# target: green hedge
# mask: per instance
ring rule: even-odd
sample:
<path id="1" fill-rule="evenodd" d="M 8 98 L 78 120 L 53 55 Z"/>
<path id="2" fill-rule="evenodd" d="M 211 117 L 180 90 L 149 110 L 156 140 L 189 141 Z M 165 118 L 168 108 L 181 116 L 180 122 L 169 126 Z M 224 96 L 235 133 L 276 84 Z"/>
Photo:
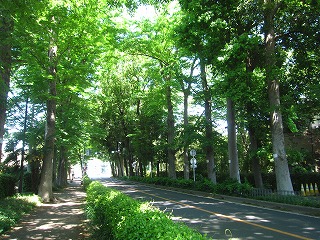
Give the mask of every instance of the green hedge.
<path id="1" fill-rule="evenodd" d="M 81 181 L 81 182 L 83 186 L 84 190 L 86 190 L 92 181 L 87 175 L 83 176 L 82 180 Z"/>
<path id="2" fill-rule="evenodd" d="M 193 180 L 189 179 L 190 180 L 182 179 L 174 179 L 166 177 L 153 177 L 155 178 L 145 177 L 133 176 L 131 177 L 123 177 L 124 180 L 130 180 L 148 183 L 148 184 L 152 184 L 165 186 L 172 187 L 188 189 L 213 193 L 220 194 L 232 195 L 237 196 L 247 196 L 252 188 L 252 186 L 246 181 L 243 183 L 238 183 L 236 180 L 228 179 L 221 183 L 216 184 L 212 183 L 209 179 L 201 178 L 194 182 Z"/>
<path id="3" fill-rule="evenodd" d="M 15 189 L 16 177 L 10 174 L 5 174 L 1 173 L 0 176 L 0 199 L 3 199 L 9 196 L 13 196 L 15 193 Z"/>
<path id="4" fill-rule="evenodd" d="M 95 238 L 100 239 L 130 240 L 137 239 L 143 240 L 160 239 L 179 239 L 183 240 L 190 239 L 209 239 L 199 233 L 183 224 L 179 223 L 174 223 L 168 215 L 156 208 L 152 207 L 149 203 L 137 201 L 122 193 L 121 192 L 104 186 L 98 182 L 92 182 L 87 189 L 87 200 L 86 211 L 89 218 L 95 228 Z"/>

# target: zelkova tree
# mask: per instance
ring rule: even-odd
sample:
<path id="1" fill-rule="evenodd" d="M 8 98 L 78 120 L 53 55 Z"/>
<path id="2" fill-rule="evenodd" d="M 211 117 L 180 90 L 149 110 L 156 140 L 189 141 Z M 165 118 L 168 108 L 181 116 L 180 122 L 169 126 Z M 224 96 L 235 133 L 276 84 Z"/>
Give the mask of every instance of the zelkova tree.
<path id="1" fill-rule="evenodd" d="M 49 202 L 53 200 L 52 184 L 53 182 L 53 163 L 55 143 L 56 121 L 56 99 L 57 91 L 56 87 L 57 83 L 57 51 L 58 53 L 56 29 L 54 30 L 56 23 L 55 16 L 51 16 L 51 22 L 53 25 L 53 27 L 50 31 L 51 33 L 49 37 L 50 41 L 48 51 L 49 64 L 48 71 L 49 72 L 48 77 L 49 93 L 48 98 L 46 104 L 46 131 L 45 135 L 44 156 L 42 168 L 41 173 L 41 177 L 39 185 L 38 195 L 41 197 L 44 202 Z"/>
<path id="2" fill-rule="evenodd" d="M 175 139 L 175 126 L 174 107 L 175 103 L 174 98 L 174 91 L 176 84 L 176 75 L 175 68 L 177 55 L 174 50 L 174 45 L 172 39 L 170 38 L 172 29 L 170 23 L 168 9 L 165 9 L 163 13 L 153 22 L 146 20 L 143 21 L 138 24 L 140 31 L 136 31 L 132 33 L 125 39 L 123 41 L 124 52 L 132 55 L 148 57 L 158 64 L 156 68 L 159 70 L 159 74 L 153 76 L 157 77 L 154 80 L 156 85 L 162 89 L 166 101 L 167 115 L 167 146 L 168 168 L 168 176 L 171 178 L 176 178 L 176 159 L 175 152 L 176 154 Z M 131 44 L 134 40 L 135 44 Z"/>
<path id="3" fill-rule="evenodd" d="M 276 65 L 276 41 L 275 22 L 275 18 L 280 7 L 283 2 L 281 1 L 265 0 L 263 5 L 264 13 L 265 48 L 265 59 L 266 81 L 268 84 L 268 92 L 270 107 L 270 114 L 271 128 L 273 152 L 273 156 L 275 163 L 275 170 L 277 182 L 277 190 L 281 192 L 282 191 L 294 192 L 290 176 L 284 142 L 282 115 L 280 107 L 280 83 Z"/>
<path id="4" fill-rule="evenodd" d="M 273 157 L 275 164 L 275 170 L 277 182 L 277 188 L 280 193 L 293 191 L 286 152 L 284 138 L 284 127 L 291 130 L 295 131 L 291 118 L 292 113 L 282 107 L 289 103 L 280 103 L 281 98 L 280 93 L 285 96 L 287 91 L 282 91 L 281 86 L 288 86 L 288 80 L 282 80 L 282 75 L 288 72 L 289 68 L 287 66 L 290 60 L 284 58 L 283 49 L 287 48 L 287 55 L 291 51 L 294 55 L 304 49 L 302 52 L 314 51 L 314 41 L 312 35 L 319 30 L 316 26 L 318 24 L 318 19 L 313 16 L 319 16 L 319 1 L 303 1 L 299 0 L 291 1 L 277 1 L 265 0 L 260 2 L 263 15 L 264 44 L 264 54 L 265 58 L 264 64 L 266 81 L 268 85 L 268 93 L 270 108 L 270 119 L 273 153 Z M 303 41 L 304 45 L 302 48 L 299 47 Z M 283 118 L 283 113 L 289 114 Z M 301 91 L 299 98 L 304 94 Z M 286 99 L 290 99 L 288 94 Z M 296 28 L 297 24 L 301 26 Z M 302 87 L 300 83 L 298 87 Z M 283 119 L 287 119 L 286 123 Z M 310 42 L 313 42 L 310 46 Z M 307 104 L 302 105 L 307 106 Z"/>
<path id="5" fill-rule="evenodd" d="M 12 55 L 11 51 L 13 43 L 12 40 L 12 36 L 14 25 L 14 21 L 12 15 L 10 4 L 3 4 L 3 6 L 1 2 L 0 11 L 0 163 L 2 158 L 2 149 L 4 137 L 5 129 L 4 127 L 5 125 L 7 106 L 7 102 L 8 94 L 10 86 L 10 80 L 12 60 Z"/>
<path id="6" fill-rule="evenodd" d="M 74 147 L 78 145 L 71 136 L 81 135 L 82 131 L 88 116 L 84 117 L 74 115 L 70 117 L 68 112 L 63 110 L 62 104 L 67 105 L 71 105 L 70 100 L 79 100 L 79 105 L 84 97 L 86 90 L 91 87 L 90 84 L 94 67 L 94 62 L 92 56 L 101 52 L 99 48 L 94 49 L 97 40 L 90 31 L 93 31 L 100 36 L 95 26 L 98 9 L 91 7 L 92 12 L 87 12 L 87 6 L 80 3 L 66 2 L 61 5 L 55 2 L 42 9 L 41 13 L 30 19 L 27 28 L 31 27 L 32 31 L 27 31 L 23 36 L 26 42 L 30 45 L 22 49 L 23 58 L 28 60 L 30 64 L 25 66 L 27 75 L 25 77 L 35 91 L 33 94 L 38 95 L 40 100 L 46 101 L 47 120 L 43 162 L 39 190 L 39 194 L 45 202 L 53 200 L 52 189 L 52 185 L 57 173 L 59 178 L 58 185 L 64 185 L 66 178 L 68 162 L 68 151 L 72 148 L 71 141 Z M 53 162 L 59 155 L 58 171 L 56 171 L 57 165 Z M 69 134 L 77 127 L 82 130 L 74 134 Z M 97 6 L 94 1 L 86 4 Z M 77 121 L 70 125 L 68 121 Z M 59 126 L 58 132 L 55 126 Z M 58 133 L 60 138 L 56 139 Z M 47 38 L 47 42 L 42 40 Z M 36 75 L 37 70 L 40 74 Z M 79 142 L 82 140 L 78 137 Z M 80 125 L 82 120 L 82 128 Z"/>
<path id="7" fill-rule="evenodd" d="M 181 85 L 181 90 L 183 93 L 183 139 L 182 137 L 183 144 L 182 142 L 183 148 L 183 160 L 184 166 L 183 164 L 184 179 L 189 179 L 190 171 L 189 164 L 189 146 L 191 142 L 190 130 L 189 119 L 189 97 L 191 93 L 191 88 L 195 78 L 194 76 L 194 72 L 198 65 L 197 62 L 197 58 L 194 57 L 189 66 L 190 67 L 190 71 L 188 76 L 185 76 L 182 72 L 179 79 L 180 87 Z"/>
<path id="8" fill-rule="evenodd" d="M 176 32 L 178 32 L 178 46 L 183 49 L 183 51 L 195 56 L 199 59 L 200 63 L 200 89 L 201 97 L 205 111 L 204 135 L 203 148 L 206 156 L 205 157 L 207 164 L 207 177 L 214 183 L 216 183 L 216 172 L 214 156 L 213 139 L 212 99 L 212 91 L 209 76 L 208 78 L 207 67 L 212 63 L 212 54 L 216 54 L 219 49 L 219 44 L 215 45 L 217 39 L 222 36 L 212 38 L 210 24 L 206 24 L 206 6 L 202 6 L 198 1 L 179 1 L 182 9 L 182 19 L 176 27 Z M 216 31 L 217 27 L 213 27 Z"/>

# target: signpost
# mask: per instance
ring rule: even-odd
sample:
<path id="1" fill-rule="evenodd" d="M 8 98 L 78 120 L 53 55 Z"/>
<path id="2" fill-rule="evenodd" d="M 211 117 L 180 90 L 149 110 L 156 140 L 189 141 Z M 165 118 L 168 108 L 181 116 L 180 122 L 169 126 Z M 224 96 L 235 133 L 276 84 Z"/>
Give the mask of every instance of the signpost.
<path id="1" fill-rule="evenodd" d="M 195 182 L 195 170 L 197 166 L 196 164 L 197 162 L 195 157 L 196 153 L 196 152 L 193 148 L 190 152 L 191 157 L 192 155 L 191 161 L 190 159 L 191 166 L 193 169 L 193 176 Z"/>

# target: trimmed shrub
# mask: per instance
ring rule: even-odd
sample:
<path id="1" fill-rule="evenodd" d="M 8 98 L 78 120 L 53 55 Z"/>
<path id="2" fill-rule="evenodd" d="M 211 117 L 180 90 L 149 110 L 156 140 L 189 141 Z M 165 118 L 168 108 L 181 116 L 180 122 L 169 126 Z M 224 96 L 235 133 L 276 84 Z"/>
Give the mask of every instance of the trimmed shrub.
<path id="1" fill-rule="evenodd" d="M 0 199 L 3 199 L 9 196 L 13 196 L 15 193 L 15 188 L 16 178 L 14 175 L 8 174 L 0 174 Z"/>
<path id="2" fill-rule="evenodd" d="M 92 181 L 86 174 L 82 179 L 81 183 L 82 183 L 84 189 L 86 190 L 88 186 L 89 186 Z"/>
<path id="3" fill-rule="evenodd" d="M 96 229 L 95 233 L 95 237 L 101 239 L 116 239 L 126 240 L 139 239 L 143 240 L 158 239 L 196 239 L 203 240 L 208 239 L 199 233 L 183 224 L 173 222 L 170 216 L 161 211 L 150 204 L 137 201 L 124 194 L 119 191 L 109 188 L 104 187 L 100 182 L 92 182 L 87 189 L 87 204 L 86 211 L 89 219 L 91 219 L 93 225 Z"/>

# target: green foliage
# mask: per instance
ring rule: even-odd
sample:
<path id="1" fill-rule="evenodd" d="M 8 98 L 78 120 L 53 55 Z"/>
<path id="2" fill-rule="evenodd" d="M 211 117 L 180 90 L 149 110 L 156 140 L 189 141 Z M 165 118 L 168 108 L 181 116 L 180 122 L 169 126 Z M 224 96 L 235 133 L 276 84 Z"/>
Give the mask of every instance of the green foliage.
<path id="1" fill-rule="evenodd" d="M 150 203 L 137 201 L 122 193 L 113 189 L 104 187 L 100 182 L 92 182 L 87 190 L 87 204 L 86 211 L 94 226 L 97 228 L 95 232 L 95 237 L 101 239 L 117 239 L 121 240 L 132 239 L 175 239 L 179 240 L 190 239 L 208 239 L 199 233 L 183 224 L 174 223 L 168 215 L 158 209 L 153 207 Z"/>
<path id="2" fill-rule="evenodd" d="M 82 182 L 81 180 L 84 189 L 86 190 L 92 181 L 88 176 L 89 175 L 85 175 L 84 177 L 83 175 Z"/>
<path id="3" fill-rule="evenodd" d="M 243 183 L 239 183 L 235 180 L 231 179 L 226 180 L 221 183 L 215 184 L 207 178 L 199 177 L 195 182 L 189 178 L 189 180 L 183 179 L 175 179 L 163 177 L 156 177 L 152 178 L 148 177 L 139 177 L 135 176 L 135 177 L 126 178 L 126 179 L 136 181 L 144 182 L 149 184 L 153 184 L 165 186 L 172 187 L 187 189 L 201 191 L 211 193 L 231 195 L 242 196 L 247 196 L 252 187 L 248 181 L 246 181 Z"/>
<path id="4" fill-rule="evenodd" d="M 252 186 L 246 181 L 243 183 L 238 183 L 236 180 L 232 179 L 228 179 L 228 180 L 220 184 L 217 184 L 217 193 L 229 195 L 244 196 L 248 196 L 249 193 L 252 188 Z"/>
<path id="5" fill-rule="evenodd" d="M 320 202 L 317 197 L 306 197 L 294 195 L 285 195 L 273 194 L 269 194 L 271 195 L 261 196 L 255 197 L 255 199 L 259 199 L 260 200 L 276 202 L 281 203 L 290 204 L 295 205 L 312 207 L 316 208 L 320 208 Z"/>
<path id="6" fill-rule="evenodd" d="M 17 180 L 16 176 L 10 174 L 6 174 L 0 173 L 0 199 L 3 199 L 9 196 L 13 196 L 15 193 L 15 184 Z"/>
<path id="7" fill-rule="evenodd" d="M 2 234 L 9 229 L 18 222 L 18 221 L 22 216 L 24 214 L 28 213 L 38 205 L 40 204 L 40 199 L 35 195 L 19 195 L 17 196 L 8 198 L 0 200 L 0 235 Z"/>

